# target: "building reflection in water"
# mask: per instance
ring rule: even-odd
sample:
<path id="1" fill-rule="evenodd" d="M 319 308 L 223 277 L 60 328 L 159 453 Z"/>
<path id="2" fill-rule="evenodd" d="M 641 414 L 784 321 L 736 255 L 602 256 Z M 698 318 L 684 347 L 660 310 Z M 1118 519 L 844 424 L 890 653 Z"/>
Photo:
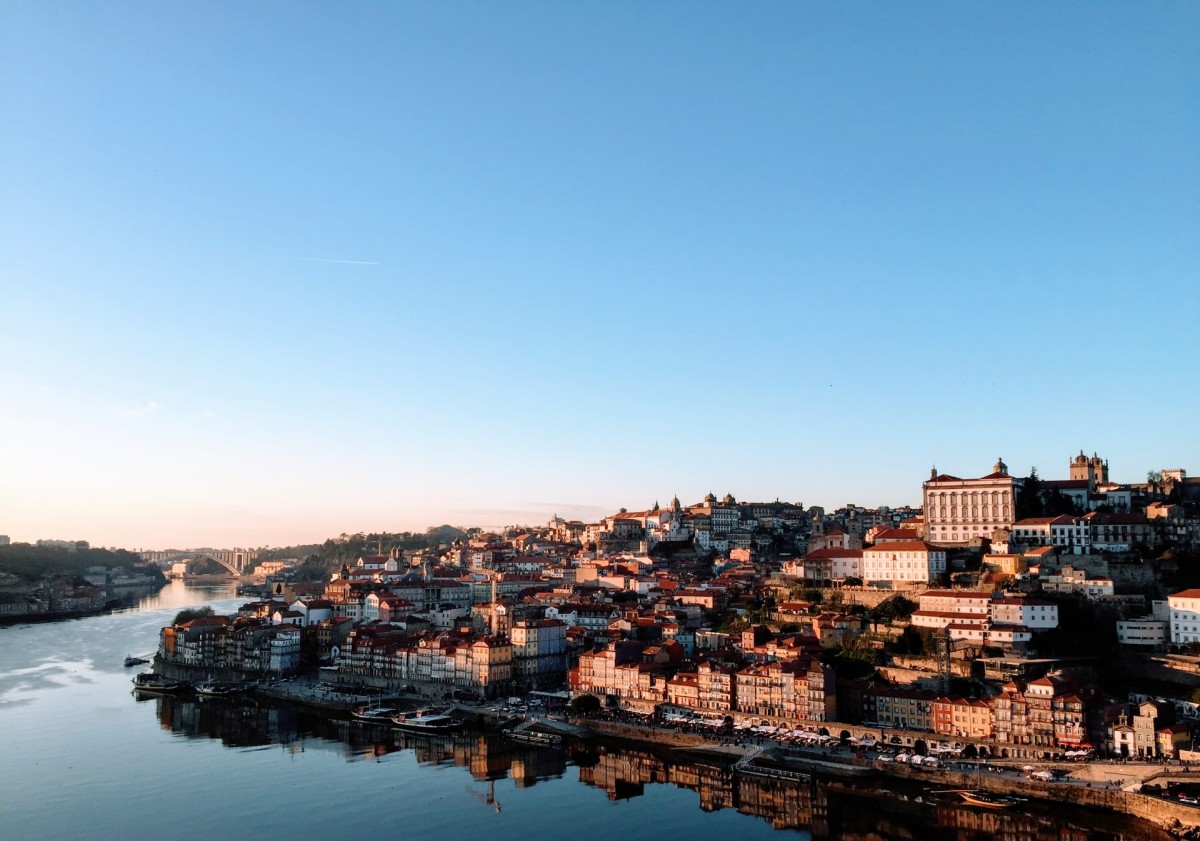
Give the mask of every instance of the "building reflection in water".
<path id="1" fill-rule="evenodd" d="M 142 698 L 143 702 L 156 704 L 159 723 L 165 730 L 192 738 L 215 739 L 228 746 L 242 748 L 277 744 L 291 750 L 326 750 L 340 752 L 348 761 L 377 760 L 396 752 L 409 750 L 422 765 L 451 765 L 466 769 L 475 780 L 490 783 L 487 791 L 473 793 L 498 812 L 493 783 L 510 778 L 518 789 L 563 776 L 569 764 L 577 769 L 579 781 L 604 791 L 612 801 L 643 796 L 647 786 L 670 785 L 696 792 L 701 809 L 709 812 L 730 809 L 765 820 L 777 829 L 807 829 L 816 841 L 877 841 L 882 838 L 919 838 L 935 841 L 1165 841 L 1169 836 L 1148 825 L 1122 816 L 1032 803 L 1025 812 L 987 811 L 936 799 L 920 788 L 889 779 L 885 791 L 874 780 L 855 784 L 824 780 L 802 783 L 736 774 L 730 767 L 648 750 L 579 743 L 556 749 L 513 741 L 496 732 L 467 731 L 427 736 L 406 733 L 383 726 L 312 716 L 290 707 L 163 696 Z"/>

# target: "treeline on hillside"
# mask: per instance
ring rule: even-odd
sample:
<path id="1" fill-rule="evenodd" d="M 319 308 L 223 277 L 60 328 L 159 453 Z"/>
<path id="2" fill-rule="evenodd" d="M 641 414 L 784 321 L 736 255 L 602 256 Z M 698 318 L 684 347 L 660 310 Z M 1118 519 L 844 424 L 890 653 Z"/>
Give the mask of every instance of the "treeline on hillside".
<path id="1" fill-rule="evenodd" d="M 461 528 L 444 524 L 431 527 L 422 532 L 370 533 L 342 534 L 336 538 L 327 539 L 323 544 L 270 549 L 267 557 L 260 551 L 258 561 L 298 557 L 304 559 L 294 575 L 299 580 L 324 580 L 333 571 L 345 564 L 353 564 L 358 557 L 366 555 L 387 554 L 394 548 L 401 551 L 431 549 L 476 535 L 482 530 L 475 528 Z"/>
<path id="2" fill-rule="evenodd" d="M 35 581 L 47 576 L 82 576 L 89 567 L 97 566 L 125 568 L 134 573 L 134 568 L 142 563 L 138 554 L 124 550 L 111 550 L 98 548 L 70 550 L 58 547 L 41 547 L 26 543 L 15 543 L 0 547 L 0 572 L 9 573 L 30 581 Z M 137 570 L 138 572 L 162 575 L 152 564 Z"/>
<path id="3" fill-rule="evenodd" d="M 294 559 L 305 559 L 320 552 L 323 544 L 302 544 L 291 546 L 274 548 L 258 549 L 255 563 Z"/>

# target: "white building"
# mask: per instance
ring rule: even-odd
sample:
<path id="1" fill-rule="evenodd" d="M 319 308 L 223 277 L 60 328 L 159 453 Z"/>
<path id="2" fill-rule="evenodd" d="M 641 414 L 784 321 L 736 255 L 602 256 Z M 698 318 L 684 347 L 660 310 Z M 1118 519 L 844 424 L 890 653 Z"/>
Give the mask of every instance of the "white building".
<path id="1" fill-rule="evenodd" d="M 834 547 L 821 549 L 808 553 L 803 560 L 786 562 L 784 569 L 785 574 L 797 575 L 811 581 L 842 581 L 848 577 L 863 578 L 863 550 Z"/>
<path id="2" fill-rule="evenodd" d="M 1016 522 L 1012 526 L 1009 545 L 1018 544 L 1023 547 L 1054 547 L 1063 554 L 1086 554 L 1090 552 L 1091 542 L 1091 530 L 1088 521 L 1066 515 L 1054 517 L 1029 518 Z"/>
<path id="3" fill-rule="evenodd" d="M 274 629 L 274 634 L 270 641 L 269 670 L 278 673 L 286 673 L 294 671 L 299 667 L 301 651 L 301 628 L 291 625 L 282 625 Z"/>
<path id="4" fill-rule="evenodd" d="M 1200 589 L 1190 589 L 1168 596 L 1170 623 L 1170 640 L 1172 644 L 1181 645 L 1200 641 Z"/>
<path id="5" fill-rule="evenodd" d="M 865 582 L 887 582 L 904 585 L 928 585 L 940 574 L 946 572 L 946 551 L 932 547 L 923 541 L 898 541 L 878 545 L 862 550 L 862 577 Z"/>
<path id="6" fill-rule="evenodd" d="M 964 479 L 932 470 L 930 479 L 923 484 L 923 507 L 927 540 L 939 545 L 965 545 L 982 538 L 990 539 L 996 530 L 1008 528 L 1013 523 L 1015 508 L 1015 496 L 1024 481 L 1010 476 L 1002 460 L 998 460 L 991 474 L 975 479 Z"/>
<path id="7" fill-rule="evenodd" d="M 1058 606 L 1050 602 L 1034 598 L 995 598 L 990 603 L 990 617 L 993 625 L 1022 625 L 1034 631 L 1054 629 L 1058 626 Z"/>
<path id="8" fill-rule="evenodd" d="M 940 629 L 951 627 L 951 635 L 957 639 L 982 639 L 990 618 L 990 608 L 991 594 L 986 592 L 942 590 L 929 590 L 919 596 L 919 609 L 910 616 L 913 626 Z"/>
<path id="9" fill-rule="evenodd" d="M 1048 572 L 1045 576 L 1038 575 L 1044 590 L 1050 592 L 1066 592 L 1082 594 L 1090 599 L 1097 599 L 1114 595 L 1115 587 L 1113 580 L 1105 577 L 1089 579 L 1085 570 L 1075 568 L 1070 565 L 1065 565 L 1057 572 Z"/>
<path id="10" fill-rule="evenodd" d="M 1160 649 L 1166 645 L 1169 637 L 1169 623 L 1152 617 L 1141 617 L 1139 618 L 1117 620 L 1116 624 L 1118 641 L 1120 645 L 1145 646 Z"/>

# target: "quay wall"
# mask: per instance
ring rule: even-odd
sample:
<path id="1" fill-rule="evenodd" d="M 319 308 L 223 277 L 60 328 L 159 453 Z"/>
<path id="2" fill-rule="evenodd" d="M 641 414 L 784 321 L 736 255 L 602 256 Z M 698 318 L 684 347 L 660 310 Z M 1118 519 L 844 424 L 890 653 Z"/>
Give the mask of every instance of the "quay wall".
<path id="1" fill-rule="evenodd" d="M 821 755 L 820 761 L 873 770 L 880 775 L 910 780 L 938 789 L 954 790 L 958 789 L 981 790 L 996 794 L 1067 803 L 1086 808 L 1115 810 L 1171 830 L 1190 829 L 1200 830 L 1200 809 L 1138 793 L 1100 785 L 1091 786 L 1074 783 L 1051 783 L 1017 777 L 910 766 L 902 763 L 857 759 L 853 757 Z M 580 721 L 601 735 L 674 747 L 688 747 L 712 744 L 715 739 L 699 734 L 683 733 L 623 723 L 588 719 Z"/>
<path id="2" fill-rule="evenodd" d="M 208 668 L 182 665 L 169 662 L 156 655 L 152 661 L 152 667 L 154 672 L 171 679 L 189 682 L 202 681 L 212 681 L 234 683 L 246 680 L 248 676 L 245 672 L 233 669 L 217 668 Z"/>
<path id="3" fill-rule="evenodd" d="M 663 729 L 658 729 L 609 721 L 586 719 L 572 720 L 572 723 L 586 727 L 601 735 L 674 747 L 690 747 L 710 745 L 714 740 L 703 735 Z"/>

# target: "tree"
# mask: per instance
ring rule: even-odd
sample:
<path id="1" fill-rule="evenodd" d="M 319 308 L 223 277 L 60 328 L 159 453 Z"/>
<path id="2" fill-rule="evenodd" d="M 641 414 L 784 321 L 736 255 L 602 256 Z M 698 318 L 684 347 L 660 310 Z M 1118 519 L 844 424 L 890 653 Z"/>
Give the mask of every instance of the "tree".
<path id="1" fill-rule="evenodd" d="M 1044 504 L 1042 496 L 1043 486 L 1038 476 L 1036 467 L 1032 467 L 1028 477 L 1026 477 L 1015 501 L 1016 515 L 1016 520 L 1044 516 Z"/>
<path id="2" fill-rule="evenodd" d="M 589 715 L 597 713 L 601 710 L 602 706 L 600 699 L 596 696 L 592 694 L 583 694 L 577 696 L 570 701 L 568 705 L 568 710 L 575 715 Z"/>
<path id="3" fill-rule="evenodd" d="M 934 653 L 935 647 L 932 629 L 928 628 L 909 625 L 903 631 L 896 642 L 898 653 L 920 656 Z"/>
<path id="4" fill-rule="evenodd" d="M 209 606 L 204 606 L 197 608 L 186 608 L 177 613 L 171 625 L 181 625 L 196 619 L 214 615 L 214 610 Z"/>
<path id="5" fill-rule="evenodd" d="M 875 621 L 882 622 L 889 622 L 895 619 L 909 617 L 917 608 L 917 604 L 903 595 L 897 594 L 886 599 L 876 606 L 872 612 Z"/>

